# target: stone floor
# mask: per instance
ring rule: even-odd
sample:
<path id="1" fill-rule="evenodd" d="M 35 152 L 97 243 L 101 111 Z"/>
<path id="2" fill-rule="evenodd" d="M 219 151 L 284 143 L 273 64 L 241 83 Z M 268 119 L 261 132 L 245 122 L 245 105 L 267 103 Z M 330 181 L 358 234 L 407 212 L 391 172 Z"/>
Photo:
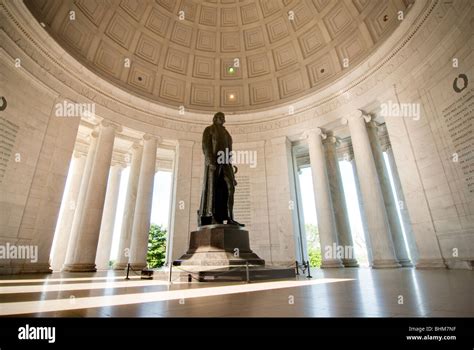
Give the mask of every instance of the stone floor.
<path id="1" fill-rule="evenodd" d="M 137 275 L 124 281 L 124 273 L 114 271 L 91 273 L 58 273 L 42 275 L 0 276 L 0 316 L 10 315 L 30 317 L 44 316 L 91 317 L 208 317 L 245 317 L 249 316 L 272 317 L 445 317 L 474 317 L 474 272 L 465 270 L 422 270 L 408 269 L 373 270 L 366 268 L 313 270 L 313 278 L 309 280 L 303 277 L 291 280 L 253 283 L 221 283 L 175 282 L 171 284 L 163 280 L 141 280 Z"/>

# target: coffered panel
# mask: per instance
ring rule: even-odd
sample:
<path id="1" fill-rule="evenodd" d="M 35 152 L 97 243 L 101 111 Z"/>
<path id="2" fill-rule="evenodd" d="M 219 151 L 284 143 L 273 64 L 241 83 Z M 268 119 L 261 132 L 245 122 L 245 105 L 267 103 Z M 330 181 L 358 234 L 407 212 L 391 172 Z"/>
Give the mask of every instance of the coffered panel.
<path id="1" fill-rule="evenodd" d="M 204 79 L 214 79 L 215 75 L 215 59 L 211 57 L 201 56 L 197 56 L 197 54 L 194 58 L 193 73 L 193 77 Z"/>
<path id="2" fill-rule="evenodd" d="M 75 21 L 70 21 L 67 13 L 57 0 L 24 0 L 38 21 L 50 24 L 53 17 L 64 16 L 58 20 L 60 25 L 48 26 L 48 31 L 72 55 L 99 75 L 122 89 L 130 88 L 132 93 L 165 105 L 176 106 L 182 105 L 190 109 L 213 110 L 218 107 L 225 111 L 247 110 L 249 106 L 263 108 L 284 104 L 328 86 L 348 72 L 371 53 L 378 44 L 389 37 L 400 23 L 396 12 L 402 9 L 407 16 L 407 0 L 205 0 L 119 0 L 110 2 L 95 0 L 75 0 L 72 5 L 77 12 Z M 126 68 L 125 59 L 130 60 L 131 65 Z M 348 67 L 343 67 L 343 60 L 348 60 Z"/>

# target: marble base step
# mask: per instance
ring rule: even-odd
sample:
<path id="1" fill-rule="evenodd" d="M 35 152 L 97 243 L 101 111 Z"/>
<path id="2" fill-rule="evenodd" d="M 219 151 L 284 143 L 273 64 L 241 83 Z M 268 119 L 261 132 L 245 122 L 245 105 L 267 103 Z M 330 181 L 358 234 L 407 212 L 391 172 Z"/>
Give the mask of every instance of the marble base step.
<path id="1" fill-rule="evenodd" d="M 178 281 L 183 282 L 189 281 L 210 282 L 246 282 L 248 277 L 250 282 L 255 281 L 260 281 L 282 279 L 294 279 L 296 276 L 294 267 L 290 268 L 265 266 L 249 266 L 247 278 L 247 270 L 245 266 L 233 267 L 208 266 L 204 268 L 203 266 L 193 266 L 186 265 L 182 266 L 173 266 L 172 271 L 172 276 L 171 280 L 174 282 Z M 154 279 L 169 279 L 169 269 L 155 270 Z"/>

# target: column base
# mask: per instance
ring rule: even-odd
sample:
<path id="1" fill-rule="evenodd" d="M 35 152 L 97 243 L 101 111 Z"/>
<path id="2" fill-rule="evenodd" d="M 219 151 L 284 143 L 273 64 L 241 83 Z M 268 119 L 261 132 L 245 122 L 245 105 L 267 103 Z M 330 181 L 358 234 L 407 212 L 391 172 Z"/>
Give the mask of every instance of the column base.
<path id="1" fill-rule="evenodd" d="M 355 259 L 342 259 L 342 263 L 344 266 L 345 267 L 359 267 L 358 261 Z"/>
<path id="2" fill-rule="evenodd" d="M 343 268 L 344 266 L 341 261 L 340 259 L 328 259 L 322 261 L 321 264 L 320 268 Z"/>
<path id="3" fill-rule="evenodd" d="M 122 263 L 117 263 L 113 265 L 113 270 L 125 270 L 127 267 L 128 263 L 124 263 L 120 262 Z"/>
<path id="4" fill-rule="evenodd" d="M 372 268 L 376 269 L 393 268 L 400 268 L 401 266 L 396 259 L 388 259 L 386 260 L 374 260 L 372 263 Z"/>
<path id="5" fill-rule="evenodd" d="M 447 267 L 443 259 L 419 259 L 415 267 L 418 269 L 446 269 Z"/>
<path id="6" fill-rule="evenodd" d="M 97 271 L 95 263 L 93 264 L 84 264 L 79 263 L 75 264 L 65 264 L 62 269 L 61 271 L 68 272 L 95 272 Z"/>
<path id="7" fill-rule="evenodd" d="M 414 266 L 412 262 L 410 261 L 412 260 L 407 259 L 403 259 L 398 261 L 401 266 L 404 267 L 412 267 Z"/>

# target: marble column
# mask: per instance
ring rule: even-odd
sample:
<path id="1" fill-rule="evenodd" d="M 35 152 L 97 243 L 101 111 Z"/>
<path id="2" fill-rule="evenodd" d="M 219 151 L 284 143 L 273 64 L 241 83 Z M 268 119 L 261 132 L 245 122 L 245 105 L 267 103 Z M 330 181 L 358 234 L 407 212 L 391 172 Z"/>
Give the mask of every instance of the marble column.
<path id="1" fill-rule="evenodd" d="M 409 258 L 405 243 L 401 225 L 398 215 L 395 198 L 392 189 L 390 182 L 389 173 L 384 160 L 383 151 L 380 142 L 378 132 L 378 126 L 375 121 L 370 121 L 367 125 L 367 129 L 374 159 L 376 168 L 378 175 L 387 214 L 393 244 L 396 256 L 400 265 L 404 267 L 409 267 L 413 266 Z"/>
<path id="2" fill-rule="evenodd" d="M 152 207 L 154 180 L 157 149 L 157 138 L 150 135 L 144 135 L 144 145 L 138 185 L 137 196 L 132 229 L 132 234 L 130 252 L 130 263 L 132 268 L 137 269 L 144 269 L 147 265 L 146 259 L 147 257 L 148 243 L 150 224 L 150 219 Z"/>
<path id="3" fill-rule="evenodd" d="M 372 268 L 391 268 L 400 267 L 397 260 L 393 246 L 388 220 L 381 188 L 374 160 L 367 130 L 365 123 L 371 119 L 367 116 L 363 116 L 361 111 L 356 111 L 349 115 L 343 120 L 343 124 L 348 124 L 351 136 L 353 149 L 358 173 L 363 175 L 359 177 L 365 212 L 371 243 L 373 258 Z"/>
<path id="4" fill-rule="evenodd" d="M 332 135 L 329 135 L 324 142 L 326 149 L 327 170 L 332 201 L 333 205 L 337 231 L 337 236 L 339 244 L 343 249 L 345 255 L 346 251 L 352 255 L 346 256 L 342 257 L 342 262 L 345 267 L 358 267 L 359 265 L 354 254 L 354 247 L 350 224 L 347 210 L 343 185 L 336 148 L 338 141 L 336 137 Z"/>
<path id="5" fill-rule="evenodd" d="M 290 139 L 284 135 L 266 140 L 264 146 L 265 177 L 266 181 L 268 210 L 268 238 L 263 236 L 263 242 L 268 245 L 268 264 L 287 266 L 294 263 L 296 259 L 296 245 L 298 233 L 298 219 L 296 190 L 294 174 L 292 167 L 292 147 Z"/>
<path id="6" fill-rule="evenodd" d="M 62 267 L 63 268 L 66 261 L 68 261 L 73 253 L 77 238 L 78 230 L 78 226 L 84 213 L 85 206 L 84 204 L 86 196 L 95 155 L 96 153 L 98 139 L 99 133 L 97 128 L 92 131 L 89 137 L 89 146 L 84 168 L 77 200 L 76 199 L 74 215 L 71 225 L 70 232 L 70 236 L 68 240 Z"/>
<path id="7" fill-rule="evenodd" d="M 417 261 L 418 257 L 417 247 L 415 242 L 408 211 L 399 175 L 392 148 L 390 143 L 382 146 L 387 155 L 388 160 L 392 173 L 395 190 L 397 194 L 400 213 L 402 218 L 402 224 L 405 231 L 405 236 L 408 246 L 409 251 L 411 258 L 411 262 L 414 263 Z"/>
<path id="8" fill-rule="evenodd" d="M 102 121 L 100 125 L 96 151 L 92 162 L 92 166 L 84 200 L 84 207 L 80 216 L 74 218 L 73 227 L 73 240 L 70 240 L 66 261 L 63 270 L 70 272 L 91 272 L 96 271 L 95 262 L 98 241 L 105 198 L 107 182 L 112 156 L 115 135 L 117 128 L 115 125 L 106 121 Z"/>
<path id="9" fill-rule="evenodd" d="M 66 256 L 67 248 L 70 237 L 72 224 L 77 203 L 87 157 L 83 152 L 75 151 L 73 157 L 71 177 L 68 191 L 63 198 L 61 215 L 58 221 L 55 232 L 55 244 L 54 251 L 51 257 L 51 267 L 53 271 L 57 271 L 62 268 Z"/>
<path id="10" fill-rule="evenodd" d="M 120 188 L 121 174 L 124 167 L 122 163 L 118 162 L 111 165 L 108 181 L 100 230 L 99 239 L 95 263 L 98 270 L 105 270 L 109 268 L 109 264 L 113 235 L 115 224 L 119 193 Z"/>
<path id="11" fill-rule="evenodd" d="M 189 246 L 190 222 L 195 215 L 197 208 L 191 208 L 192 186 L 193 162 L 193 153 L 202 153 L 200 145 L 191 140 L 178 140 L 175 156 L 173 174 L 173 187 L 171 199 L 172 205 L 170 212 L 170 232 L 166 247 L 167 263 L 171 263 L 185 253 Z"/>
<path id="12" fill-rule="evenodd" d="M 134 213 L 135 209 L 140 168 L 142 159 L 143 147 L 139 142 L 135 142 L 132 146 L 131 151 L 131 162 L 124 208 L 123 218 L 120 236 L 118 256 L 114 268 L 116 270 L 121 270 L 125 269 L 129 261 L 130 253 L 130 245 Z"/>
<path id="13" fill-rule="evenodd" d="M 321 268 L 343 267 L 341 261 L 337 255 L 338 249 L 336 232 L 337 232 L 333 213 L 334 211 L 332 203 L 327 171 L 325 155 L 322 139 L 327 136 L 319 129 L 308 131 L 308 144 L 313 182 L 313 186 L 317 215 L 318 227 L 321 245 L 321 253 L 322 259 Z"/>
<path id="14" fill-rule="evenodd" d="M 362 194 L 360 187 L 360 182 L 354 158 L 352 153 L 348 160 L 351 165 L 353 173 L 355 186 L 357 197 L 360 213 L 361 219 L 367 252 L 367 256 L 369 264 L 369 266 L 373 266 L 373 256 L 371 242 L 369 234 L 369 230 L 367 224 L 365 210 L 363 203 Z"/>

